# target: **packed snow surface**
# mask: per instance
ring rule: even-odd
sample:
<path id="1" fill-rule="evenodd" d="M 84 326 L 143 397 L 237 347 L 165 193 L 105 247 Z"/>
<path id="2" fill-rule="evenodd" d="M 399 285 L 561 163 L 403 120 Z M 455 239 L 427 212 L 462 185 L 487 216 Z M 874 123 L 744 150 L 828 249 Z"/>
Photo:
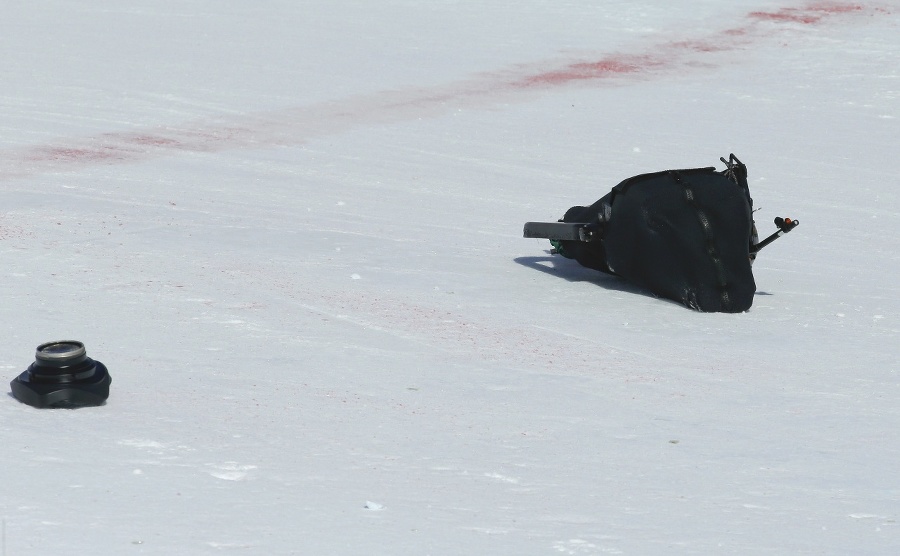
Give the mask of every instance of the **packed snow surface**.
<path id="1" fill-rule="evenodd" d="M 896 166 L 900 129 L 900 2 L 841 3 L 755 0 L 439 1 L 37 0 L 5 3 L 0 23 L 0 262 L 0 368 L 11 381 L 32 362 L 36 345 L 52 340 L 80 339 L 112 375 L 111 396 L 103 407 L 63 410 L 34 409 L 8 395 L 0 406 L 2 555 L 423 554 L 900 554 L 900 180 Z M 752 310 L 741 314 L 701 314 L 551 254 L 547 241 L 521 238 L 524 221 L 556 221 L 571 205 L 591 203 L 631 174 L 712 165 L 732 151 L 748 165 L 760 233 L 769 234 L 774 216 L 796 217 L 803 225 L 762 252 L 754 267 L 758 291 Z"/>

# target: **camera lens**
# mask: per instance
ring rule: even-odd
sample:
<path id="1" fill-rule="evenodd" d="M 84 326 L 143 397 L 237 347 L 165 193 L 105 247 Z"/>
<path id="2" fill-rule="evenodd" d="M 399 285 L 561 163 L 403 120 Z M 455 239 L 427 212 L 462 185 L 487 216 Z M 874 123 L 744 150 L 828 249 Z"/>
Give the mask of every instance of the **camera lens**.
<path id="1" fill-rule="evenodd" d="M 32 406 L 42 408 L 71 408 L 103 404 L 108 397 L 111 379 L 105 366 L 101 363 L 87 357 L 84 343 L 77 341 L 66 340 L 45 343 L 38 346 L 35 355 L 35 361 L 26 370 L 10 383 L 13 395 L 20 401 Z"/>
<path id="2" fill-rule="evenodd" d="M 59 341 L 55 342 L 48 342 L 40 345 L 36 350 L 35 358 L 38 363 L 51 366 L 58 366 L 71 365 L 83 361 L 86 357 L 86 350 L 83 343 L 76 341 Z"/>

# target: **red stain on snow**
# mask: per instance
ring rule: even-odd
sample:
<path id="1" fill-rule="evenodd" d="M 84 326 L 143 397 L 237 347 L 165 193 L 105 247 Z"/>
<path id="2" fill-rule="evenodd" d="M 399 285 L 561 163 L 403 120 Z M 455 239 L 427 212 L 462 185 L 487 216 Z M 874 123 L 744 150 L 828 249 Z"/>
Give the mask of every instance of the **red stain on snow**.
<path id="1" fill-rule="evenodd" d="M 706 40 L 688 40 L 669 43 L 670 48 L 687 50 L 695 52 L 708 53 L 718 52 L 731 50 L 734 48 L 728 42 L 718 41 L 714 42 Z"/>
<path id="2" fill-rule="evenodd" d="M 817 25 L 838 17 L 856 13 L 891 14 L 891 10 L 855 3 L 815 2 L 799 7 L 786 7 L 769 11 L 754 11 L 746 14 L 741 25 L 699 37 L 651 44 L 642 52 L 605 55 L 594 60 L 552 61 L 513 68 L 435 87 L 382 92 L 285 110 L 234 117 L 228 122 L 189 122 L 178 127 L 145 129 L 137 132 L 107 133 L 50 145 L 0 151 L 0 181 L 48 172 L 69 171 L 88 165 L 110 165 L 149 160 L 179 152 L 218 152 L 230 149 L 294 145 L 319 137 L 341 133 L 361 126 L 394 123 L 441 115 L 459 107 L 486 108 L 501 102 L 528 98 L 524 93 L 581 84 L 614 86 L 675 72 L 691 71 L 699 67 L 714 67 L 721 53 L 741 50 L 796 30 L 796 24 Z"/>
<path id="3" fill-rule="evenodd" d="M 748 34 L 748 28 L 733 28 L 722 31 L 724 32 L 721 33 L 725 36 L 736 37 L 743 36 Z"/>
<path id="4" fill-rule="evenodd" d="M 595 80 L 630 74 L 638 73 L 652 67 L 661 65 L 663 63 L 651 56 L 620 56 L 606 58 L 592 62 L 583 62 L 571 64 L 561 69 L 546 72 L 527 76 L 520 80 L 512 83 L 513 86 L 521 87 L 540 86 L 553 86 L 566 84 L 575 81 Z"/>
<path id="5" fill-rule="evenodd" d="M 101 147 L 97 148 L 79 148 L 57 147 L 42 147 L 36 149 L 33 153 L 29 155 L 28 159 L 38 161 L 42 160 L 65 161 L 97 161 L 114 160 L 118 158 L 114 149 Z"/>
<path id="6" fill-rule="evenodd" d="M 820 3 L 818 4 L 812 4 L 799 8 L 782 8 L 776 11 L 756 11 L 748 14 L 750 18 L 780 22 L 790 22 L 806 24 L 815 24 L 820 22 L 826 17 L 839 14 L 845 14 L 853 12 L 860 12 L 864 10 L 864 6 L 857 4 Z"/>
<path id="7" fill-rule="evenodd" d="M 799 8 L 784 8 L 774 11 L 755 11 L 747 14 L 748 24 L 714 33 L 706 37 L 674 41 L 657 45 L 652 49 L 652 53 L 609 56 L 594 62 L 583 62 L 567 65 L 561 68 L 530 75 L 509 84 L 515 87 L 522 88 L 558 86 L 585 81 L 612 80 L 664 71 L 690 65 L 684 57 L 692 53 L 709 54 L 739 50 L 754 41 L 761 41 L 777 33 L 780 29 L 761 29 L 756 25 L 760 22 L 817 24 L 832 16 L 861 12 L 867 9 L 859 4 L 833 3 L 813 3 Z M 872 12 L 880 13 L 877 9 Z"/>
<path id="8" fill-rule="evenodd" d="M 183 145 L 181 142 L 177 140 L 157 135 L 143 134 L 139 134 L 129 138 L 128 142 L 138 145 L 142 145 L 156 147 L 168 147 L 177 148 Z"/>

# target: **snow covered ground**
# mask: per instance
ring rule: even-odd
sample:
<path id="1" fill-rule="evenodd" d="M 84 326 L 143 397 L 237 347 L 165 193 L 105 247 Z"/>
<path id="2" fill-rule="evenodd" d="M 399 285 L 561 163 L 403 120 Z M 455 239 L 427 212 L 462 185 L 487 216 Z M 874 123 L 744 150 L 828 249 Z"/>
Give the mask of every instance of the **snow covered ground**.
<path id="1" fill-rule="evenodd" d="M 66 554 L 570 554 L 900 554 L 900 217 L 896 160 L 900 131 L 900 2 L 835 3 L 757 0 L 383 1 L 37 0 L 5 2 L 0 23 L 0 323 L 0 366 L 9 381 L 29 366 L 38 343 L 75 338 L 109 368 L 114 382 L 105 407 L 38 411 L 8 396 L 0 406 L 2 556 Z M 770 233 L 774 216 L 798 217 L 802 226 L 764 251 L 754 268 L 759 291 L 751 311 L 734 315 L 697 313 L 550 254 L 547 241 L 520 238 L 525 220 L 555 220 L 571 205 L 592 202 L 629 175 L 668 168 L 712 165 L 732 151 L 747 164 L 761 232 Z"/>

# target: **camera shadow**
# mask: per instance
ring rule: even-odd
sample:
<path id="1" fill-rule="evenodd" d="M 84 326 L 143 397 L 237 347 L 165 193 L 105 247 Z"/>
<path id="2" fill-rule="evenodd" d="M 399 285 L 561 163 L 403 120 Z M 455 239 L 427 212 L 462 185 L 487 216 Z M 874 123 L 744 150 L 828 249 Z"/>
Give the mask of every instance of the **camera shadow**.
<path id="1" fill-rule="evenodd" d="M 651 292 L 637 285 L 631 283 L 619 277 L 581 266 L 577 261 L 553 254 L 549 251 L 545 251 L 546 256 L 526 256 L 514 258 L 513 261 L 520 265 L 572 282 L 590 282 L 610 291 L 625 292 L 657 299 L 662 299 Z"/>

